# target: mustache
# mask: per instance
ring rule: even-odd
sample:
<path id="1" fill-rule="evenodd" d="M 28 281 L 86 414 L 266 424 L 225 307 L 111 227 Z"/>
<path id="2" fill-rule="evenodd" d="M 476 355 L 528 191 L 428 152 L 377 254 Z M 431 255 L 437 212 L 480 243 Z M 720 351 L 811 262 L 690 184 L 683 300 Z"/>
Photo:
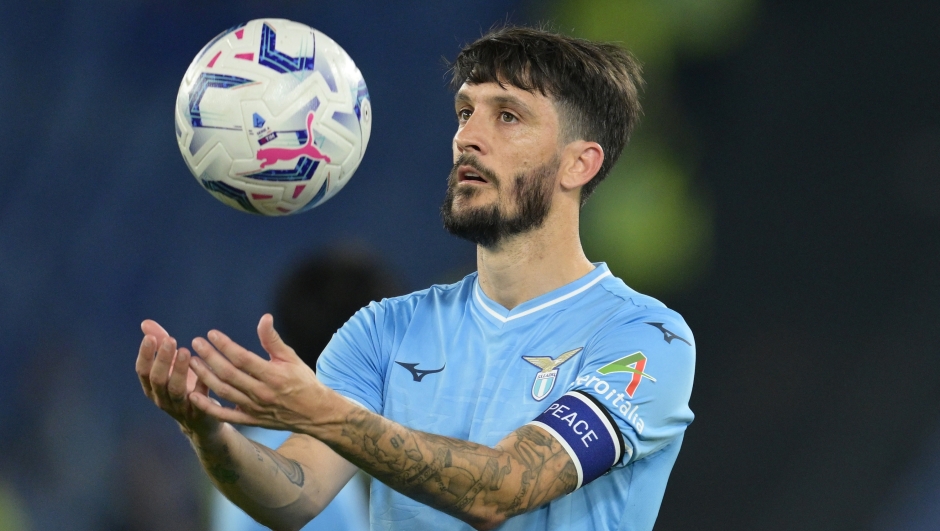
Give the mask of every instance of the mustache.
<path id="1" fill-rule="evenodd" d="M 481 164 L 477 158 L 473 155 L 465 152 L 458 157 L 453 166 L 449 176 L 449 184 L 456 184 L 457 173 L 460 166 L 468 166 L 472 168 L 488 181 L 498 188 L 499 184 L 499 179 L 495 173 Z"/>

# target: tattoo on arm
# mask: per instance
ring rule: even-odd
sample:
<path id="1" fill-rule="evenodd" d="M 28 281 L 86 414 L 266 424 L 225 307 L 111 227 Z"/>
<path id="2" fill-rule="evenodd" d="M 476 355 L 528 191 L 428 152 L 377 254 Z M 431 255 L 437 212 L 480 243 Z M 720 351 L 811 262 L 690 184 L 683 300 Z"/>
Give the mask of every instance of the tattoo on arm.
<path id="1" fill-rule="evenodd" d="M 200 449 L 199 453 L 208 474 L 220 484 L 235 484 L 241 477 L 227 445 L 223 445 L 220 449 L 214 452 Z M 285 457 L 279 453 L 253 441 L 249 440 L 255 452 L 256 457 L 259 461 L 263 461 L 267 458 L 291 483 L 299 487 L 303 487 L 305 478 L 301 465 L 296 461 Z"/>
<path id="2" fill-rule="evenodd" d="M 303 487 L 305 479 L 303 469 L 299 463 L 295 460 L 287 458 L 275 451 L 261 444 L 251 441 L 259 460 L 263 460 L 262 455 L 270 459 L 281 473 L 293 484 L 299 487 Z"/>
<path id="3" fill-rule="evenodd" d="M 525 479 L 531 479 L 531 485 L 526 481 L 526 488 L 532 488 L 529 507 L 536 507 L 557 497 L 558 493 L 571 493 L 577 485 L 577 472 L 571 460 L 556 439 L 545 432 L 527 424 L 514 433 L 516 439 L 513 444 L 527 471 L 538 471 Z"/>
<path id="4" fill-rule="evenodd" d="M 383 418 L 364 411 L 355 411 L 348 416 L 342 430 L 342 438 L 349 442 L 336 448 L 349 460 L 399 492 L 471 523 L 495 514 L 506 518 L 528 511 L 574 490 L 577 484 L 577 472 L 569 456 L 557 440 L 535 426 L 524 426 L 502 441 L 495 449 L 469 442 L 407 429 Z"/>
<path id="5" fill-rule="evenodd" d="M 234 465 L 228 446 L 224 444 L 219 452 L 213 453 L 202 451 L 199 454 L 203 456 L 204 466 L 208 474 L 221 484 L 234 484 L 240 477 L 236 471 Z"/>

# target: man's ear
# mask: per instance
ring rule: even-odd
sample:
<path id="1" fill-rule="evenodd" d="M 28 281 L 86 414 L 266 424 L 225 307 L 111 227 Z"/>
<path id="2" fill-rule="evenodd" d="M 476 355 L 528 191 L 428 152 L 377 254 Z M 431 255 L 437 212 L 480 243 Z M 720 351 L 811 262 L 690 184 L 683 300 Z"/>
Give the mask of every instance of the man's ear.
<path id="1" fill-rule="evenodd" d="M 598 143 L 581 140 L 577 140 L 570 143 L 564 148 L 562 156 L 561 178 L 560 183 L 563 189 L 567 191 L 582 187 L 594 177 L 600 169 L 604 159 L 603 149 Z"/>

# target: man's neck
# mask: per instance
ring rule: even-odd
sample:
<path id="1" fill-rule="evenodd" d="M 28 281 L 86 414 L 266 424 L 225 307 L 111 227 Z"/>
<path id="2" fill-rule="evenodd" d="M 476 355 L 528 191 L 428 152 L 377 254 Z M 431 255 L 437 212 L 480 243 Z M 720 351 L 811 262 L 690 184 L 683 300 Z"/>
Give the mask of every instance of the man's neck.
<path id="1" fill-rule="evenodd" d="M 582 250 L 576 224 L 567 230 L 559 230 L 559 224 L 550 223 L 539 229 L 506 239 L 494 248 L 477 247 L 477 263 L 480 286 L 488 297 L 508 309 L 512 309 L 520 304 L 561 287 L 582 277 L 594 269 L 594 265 L 587 259 Z"/>

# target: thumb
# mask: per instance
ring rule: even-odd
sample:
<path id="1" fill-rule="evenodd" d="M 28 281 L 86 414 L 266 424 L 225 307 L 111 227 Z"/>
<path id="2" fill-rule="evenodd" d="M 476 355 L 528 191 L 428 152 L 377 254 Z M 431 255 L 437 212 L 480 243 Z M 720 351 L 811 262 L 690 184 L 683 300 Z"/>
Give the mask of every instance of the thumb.
<path id="1" fill-rule="evenodd" d="M 299 362 L 300 359 L 292 348 L 284 343 L 280 336 L 274 328 L 273 323 L 273 316 L 270 314 L 264 314 L 259 322 L 257 331 L 262 346 L 269 355 L 272 361 L 277 360 L 295 362 Z"/>

